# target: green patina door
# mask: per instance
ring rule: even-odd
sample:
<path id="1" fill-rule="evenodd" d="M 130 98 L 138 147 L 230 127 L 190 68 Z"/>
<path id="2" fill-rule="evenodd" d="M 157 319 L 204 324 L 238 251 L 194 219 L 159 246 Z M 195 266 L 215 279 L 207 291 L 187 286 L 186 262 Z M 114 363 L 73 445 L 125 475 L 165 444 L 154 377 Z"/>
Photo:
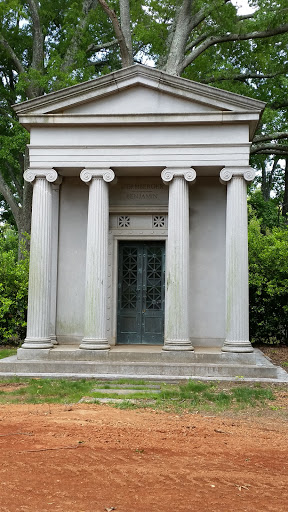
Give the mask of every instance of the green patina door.
<path id="1" fill-rule="evenodd" d="M 119 265 L 118 298 L 117 343 L 124 344 L 163 344 L 164 338 L 164 305 L 165 283 L 165 242 L 119 242 Z"/>

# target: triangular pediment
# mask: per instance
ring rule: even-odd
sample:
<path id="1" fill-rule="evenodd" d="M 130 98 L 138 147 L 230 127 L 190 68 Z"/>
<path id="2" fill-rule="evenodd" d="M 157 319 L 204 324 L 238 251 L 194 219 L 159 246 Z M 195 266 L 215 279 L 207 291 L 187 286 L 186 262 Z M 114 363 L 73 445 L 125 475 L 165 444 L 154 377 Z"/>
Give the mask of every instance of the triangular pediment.
<path id="1" fill-rule="evenodd" d="M 139 114 L 155 114 L 198 113 L 219 111 L 220 109 L 213 106 L 179 97 L 170 93 L 163 92 L 155 88 L 148 87 L 138 83 L 130 87 L 84 103 L 74 105 L 61 111 L 66 114 L 87 114 L 116 115 Z"/>
<path id="2" fill-rule="evenodd" d="M 155 69 L 139 65 L 135 65 L 96 79 L 57 91 L 44 96 L 13 106 L 18 115 L 59 115 L 63 114 L 72 115 L 104 115 L 170 114 L 209 113 L 225 111 L 232 112 L 240 112 L 259 111 L 263 110 L 265 104 L 259 101 L 188 80 L 172 76 Z"/>

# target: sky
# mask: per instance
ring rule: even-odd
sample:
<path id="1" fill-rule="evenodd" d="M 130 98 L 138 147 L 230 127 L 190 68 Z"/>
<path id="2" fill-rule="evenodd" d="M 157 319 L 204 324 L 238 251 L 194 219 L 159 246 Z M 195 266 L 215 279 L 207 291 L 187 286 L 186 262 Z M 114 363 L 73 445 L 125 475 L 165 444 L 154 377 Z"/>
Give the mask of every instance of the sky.
<path id="1" fill-rule="evenodd" d="M 253 12 L 256 9 L 249 7 L 248 0 L 232 0 L 233 5 L 237 6 L 238 8 L 238 14 L 242 15 L 245 14 L 249 14 Z"/>

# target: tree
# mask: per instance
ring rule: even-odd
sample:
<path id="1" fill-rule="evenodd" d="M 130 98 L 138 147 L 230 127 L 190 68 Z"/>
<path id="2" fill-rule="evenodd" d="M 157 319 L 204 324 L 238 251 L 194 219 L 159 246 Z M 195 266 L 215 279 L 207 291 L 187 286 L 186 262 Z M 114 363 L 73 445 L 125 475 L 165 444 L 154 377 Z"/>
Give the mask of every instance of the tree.
<path id="1" fill-rule="evenodd" d="M 288 153 L 287 112 L 288 103 L 284 93 L 287 86 L 287 54 L 288 12 L 286 0 L 275 0 L 271 6 L 270 0 L 252 0 L 256 11 L 250 15 L 239 16 L 231 0 L 143 0 L 118 0 L 46 0 L 41 3 L 37 0 L 7 0 L 0 3 L 0 63 L 1 113 L 6 119 L 0 123 L 0 189 L 1 199 L 11 210 L 19 232 L 29 231 L 29 214 L 31 207 L 31 186 L 23 183 L 22 173 L 25 162 L 23 156 L 26 137 L 24 130 L 18 125 L 11 107 L 14 102 L 31 98 L 138 62 L 145 63 L 148 58 L 159 68 L 173 75 L 182 76 L 267 101 L 268 105 L 252 146 L 253 162 L 266 170 L 263 176 L 267 193 L 267 167 L 269 158 L 278 170 L 281 165 L 280 156 L 285 158 Z M 283 197 L 285 213 L 287 198 L 287 184 Z"/>
<path id="2" fill-rule="evenodd" d="M 288 227 L 273 227 L 271 230 L 267 229 L 263 229 L 263 221 L 259 220 L 254 214 L 250 218 L 248 235 L 249 243 L 249 264 L 250 320 L 250 332 L 251 340 L 257 342 L 262 342 L 271 344 L 276 343 L 288 343 L 288 261 L 287 257 L 288 249 Z"/>
<path id="3" fill-rule="evenodd" d="M 26 314 L 28 298 L 28 278 L 29 256 L 22 243 L 21 248 L 23 251 L 21 260 L 17 261 L 18 251 L 18 239 L 16 231 L 7 225 L 0 227 L 0 344 L 13 343 L 18 344 L 20 340 L 24 338 L 26 327 Z"/>

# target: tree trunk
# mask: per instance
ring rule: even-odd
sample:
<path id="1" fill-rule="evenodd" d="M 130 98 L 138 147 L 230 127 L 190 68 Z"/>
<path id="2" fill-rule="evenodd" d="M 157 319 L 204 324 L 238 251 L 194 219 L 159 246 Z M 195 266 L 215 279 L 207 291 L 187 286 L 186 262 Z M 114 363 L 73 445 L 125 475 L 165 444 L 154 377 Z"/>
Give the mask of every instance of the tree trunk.
<path id="1" fill-rule="evenodd" d="M 270 196 L 269 188 L 268 186 L 267 179 L 267 175 L 265 162 L 260 166 L 262 167 L 262 171 L 261 186 L 262 195 L 265 201 L 268 201 Z"/>
<path id="2" fill-rule="evenodd" d="M 282 211 L 282 215 L 285 219 L 288 224 L 288 156 L 286 156 L 285 170 L 284 183 L 285 183 L 284 188 L 283 204 Z"/>
<path id="3" fill-rule="evenodd" d="M 127 62 L 128 66 L 135 64 L 133 58 L 132 41 L 130 21 L 130 9 L 129 0 L 120 0 L 119 5 L 120 3 L 120 22 L 127 49 Z"/>
<path id="4" fill-rule="evenodd" d="M 266 166 L 265 162 L 261 165 L 262 169 L 262 181 L 261 188 L 263 197 L 265 201 L 269 201 L 270 197 L 270 194 L 272 190 L 273 182 L 274 175 L 277 167 L 279 158 L 275 157 L 274 160 L 272 168 L 269 174 L 267 176 Z"/>
<path id="5" fill-rule="evenodd" d="M 98 0 L 102 8 L 107 15 L 111 20 L 113 26 L 114 32 L 118 41 L 121 56 L 122 66 L 124 68 L 134 64 L 133 60 L 132 51 L 132 43 L 130 29 L 130 11 L 129 0 L 120 0 L 120 7 L 121 11 L 120 16 L 121 25 L 115 12 L 108 4 L 105 0 Z M 125 33 L 126 32 L 127 39 L 126 40 Z M 128 33 L 128 26 L 129 28 L 129 36 Z"/>
<path id="6" fill-rule="evenodd" d="M 190 32 L 190 28 L 192 0 L 183 0 L 181 7 L 179 9 L 176 23 L 174 32 L 169 50 L 168 56 L 166 64 L 163 69 L 169 74 L 179 76 L 182 71 L 182 64 L 185 53 L 185 49 Z"/>
<path id="7" fill-rule="evenodd" d="M 33 188 L 32 184 L 24 180 L 23 188 L 23 192 L 22 207 L 18 216 L 17 226 L 18 230 L 19 243 L 18 248 L 18 259 L 23 259 L 23 254 L 22 250 L 24 249 L 28 251 L 30 250 L 30 238 L 26 235 L 30 235 L 31 229 L 32 198 L 33 192 Z M 24 172 L 29 166 L 29 151 L 27 146 L 24 157 Z"/>

